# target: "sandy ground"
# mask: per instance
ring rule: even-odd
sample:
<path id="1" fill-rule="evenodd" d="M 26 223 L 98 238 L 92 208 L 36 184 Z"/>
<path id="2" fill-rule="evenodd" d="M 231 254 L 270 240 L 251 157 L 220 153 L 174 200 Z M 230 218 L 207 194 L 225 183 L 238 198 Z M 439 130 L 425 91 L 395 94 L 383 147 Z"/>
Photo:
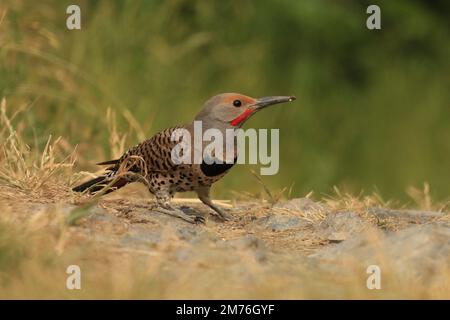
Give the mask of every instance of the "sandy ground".
<path id="1" fill-rule="evenodd" d="M 10 223 L 31 225 L 35 236 L 41 237 L 43 233 L 56 233 L 52 247 L 61 263 L 69 260 L 84 267 L 86 275 L 81 297 L 96 298 L 345 298 L 426 298 L 430 297 L 450 298 L 450 225 L 447 213 L 410 210 L 394 210 L 357 203 L 344 205 L 301 198 L 278 202 L 274 206 L 264 201 L 216 201 L 234 217 L 231 221 L 223 222 L 212 216 L 210 210 L 195 199 L 175 199 L 174 204 L 188 212 L 198 212 L 206 217 L 206 224 L 194 225 L 154 211 L 154 202 L 143 188 L 135 185 L 106 196 L 91 205 L 89 197 L 63 193 L 58 197 L 45 197 L 45 189 L 39 198 L 16 192 L 12 189 L 2 189 L 0 200 L 2 210 Z M 367 283 L 374 265 L 381 271 L 381 289 L 369 289 Z M 44 297 L 66 297 L 69 293 L 51 288 Z M 23 296 L 19 288 L 30 286 L 26 279 L 15 284 L 14 296 Z M 34 284 L 27 297 L 42 294 L 39 285 Z M 104 279 L 104 273 L 116 269 L 121 270 L 115 276 Z M 2 296 L 8 297 L 7 285 L 2 291 Z M 39 261 L 35 269 L 45 268 Z M 56 221 L 65 221 L 64 228 Z"/>

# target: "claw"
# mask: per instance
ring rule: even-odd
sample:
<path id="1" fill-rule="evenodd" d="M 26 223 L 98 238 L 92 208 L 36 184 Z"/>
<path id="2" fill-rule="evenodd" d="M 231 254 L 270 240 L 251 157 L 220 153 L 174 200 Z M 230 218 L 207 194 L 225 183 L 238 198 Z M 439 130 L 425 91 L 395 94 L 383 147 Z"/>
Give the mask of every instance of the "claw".
<path id="1" fill-rule="evenodd" d="M 180 209 L 172 208 L 168 209 L 168 208 L 159 207 L 154 210 L 174 217 L 175 217 L 179 218 L 187 222 L 195 224 L 204 224 L 206 219 L 202 216 L 198 215 L 189 215 L 185 213 L 181 210 Z"/>
<path id="2" fill-rule="evenodd" d="M 224 221 L 229 221 L 233 220 L 233 216 L 230 215 L 223 212 L 222 213 L 220 216 L 219 214 L 220 218 Z"/>
<path id="3" fill-rule="evenodd" d="M 202 216 L 195 216 L 194 218 L 194 222 L 197 224 L 205 224 L 205 220 L 206 221 L 204 217 Z"/>

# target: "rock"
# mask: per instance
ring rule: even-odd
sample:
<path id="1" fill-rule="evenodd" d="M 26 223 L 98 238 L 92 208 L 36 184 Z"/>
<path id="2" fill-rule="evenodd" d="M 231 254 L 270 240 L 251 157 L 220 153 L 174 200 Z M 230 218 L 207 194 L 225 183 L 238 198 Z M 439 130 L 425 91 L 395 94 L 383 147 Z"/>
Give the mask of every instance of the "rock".
<path id="1" fill-rule="evenodd" d="M 271 214 L 264 217 L 260 218 L 255 221 L 256 224 L 264 227 L 273 231 L 283 231 L 300 227 L 310 225 L 309 221 L 300 217 L 293 215 L 289 215 Z"/>
<path id="2" fill-rule="evenodd" d="M 359 263 L 363 269 L 372 264 L 379 265 L 381 269 L 386 268 L 398 275 L 409 275 L 413 277 L 424 279 L 424 277 L 434 275 L 438 276 L 440 268 L 448 265 L 450 261 L 450 229 L 447 225 L 439 223 L 415 226 L 396 232 L 392 232 L 387 234 L 380 231 L 367 234 L 360 235 L 333 246 L 323 248 L 308 257 L 313 259 L 318 267 L 331 269 L 334 272 L 346 272 L 342 267 L 346 262 Z"/>
<path id="3" fill-rule="evenodd" d="M 198 236 L 198 228 L 191 228 L 187 226 L 188 227 L 181 227 L 177 228 L 176 232 L 179 238 L 179 239 L 189 241 L 193 239 L 194 237 Z"/>
<path id="4" fill-rule="evenodd" d="M 136 225 L 131 225 L 128 233 L 123 236 L 120 241 L 120 244 L 125 247 L 132 247 L 137 248 L 135 247 L 144 248 L 153 247 L 160 243 L 162 236 L 161 230 L 155 229 L 151 229 L 144 226 Z"/>
<path id="5" fill-rule="evenodd" d="M 176 233 L 179 239 L 190 243 L 195 244 L 206 242 L 214 242 L 218 241 L 218 237 L 215 235 L 196 225 L 194 225 L 183 223 L 185 224 L 176 228 Z"/>
<path id="6" fill-rule="evenodd" d="M 267 249 L 264 241 L 260 239 L 253 235 L 247 235 L 240 238 L 227 241 L 225 243 L 230 246 L 235 250 L 251 250 L 254 254 L 257 261 L 262 262 L 267 261 Z"/>
<path id="7" fill-rule="evenodd" d="M 285 209 L 293 211 L 304 211 L 317 210 L 321 210 L 325 207 L 323 205 L 316 202 L 308 198 L 295 198 L 290 200 L 276 203 L 273 207 L 273 208 L 278 209 Z"/>
<path id="8" fill-rule="evenodd" d="M 86 217 L 91 222 L 101 222 L 118 223 L 119 219 L 114 215 L 109 213 L 104 209 L 96 206 L 97 207 L 93 207 L 89 210 L 90 214 Z"/>
<path id="9" fill-rule="evenodd" d="M 330 242 L 337 243 L 341 242 L 347 239 L 348 238 L 348 234 L 345 232 L 332 232 L 327 238 Z"/>
<path id="10" fill-rule="evenodd" d="M 258 249 L 260 248 L 265 249 L 265 242 L 255 236 L 250 234 L 237 239 L 230 240 L 229 239 L 228 244 L 235 248 L 240 249 Z"/>
<path id="11" fill-rule="evenodd" d="M 443 217 L 444 213 L 426 211 L 412 210 L 391 210 L 383 208 L 369 208 L 368 212 L 379 219 L 387 219 L 391 218 L 392 219 L 403 220 L 412 223 L 423 223 L 438 218 Z"/>
<path id="12" fill-rule="evenodd" d="M 324 239 L 328 240 L 332 242 L 339 242 L 343 241 L 347 239 L 352 235 L 360 233 L 369 228 L 372 227 L 370 223 L 362 219 L 358 214 L 351 212 L 338 212 L 336 213 L 332 213 L 327 215 L 324 221 L 321 222 L 316 229 L 318 236 Z"/>

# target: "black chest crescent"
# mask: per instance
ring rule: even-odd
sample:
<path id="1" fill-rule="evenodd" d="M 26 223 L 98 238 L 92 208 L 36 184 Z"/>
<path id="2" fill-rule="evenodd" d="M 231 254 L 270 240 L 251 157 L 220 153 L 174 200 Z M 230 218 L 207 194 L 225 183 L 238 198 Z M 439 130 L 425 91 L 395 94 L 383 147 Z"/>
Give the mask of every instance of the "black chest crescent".
<path id="1" fill-rule="evenodd" d="M 207 164 L 204 160 L 200 166 L 200 168 L 203 174 L 208 177 L 212 177 L 217 176 L 222 174 L 228 170 L 232 167 L 233 167 L 236 162 L 237 158 L 235 158 L 233 163 L 229 164 L 230 163 L 217 163 Z"/>

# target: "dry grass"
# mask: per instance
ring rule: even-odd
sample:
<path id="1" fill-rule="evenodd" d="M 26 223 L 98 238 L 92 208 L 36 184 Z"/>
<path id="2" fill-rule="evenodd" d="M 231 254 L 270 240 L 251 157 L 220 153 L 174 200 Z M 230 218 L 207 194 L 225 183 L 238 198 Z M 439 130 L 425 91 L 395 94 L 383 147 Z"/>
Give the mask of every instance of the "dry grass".
<path id="1" fill-rule="evenodd" d="M 62 137 L 53 140 L 50 135 L 43 150 L 39 150 L 37 144 L 31 146 L 24 142 L 21 136 L 21 131 L 13 126 L 11 121 L 21 112 L 26 108 L 20 108 L 8 118 L 6 99 L 2 99 L 0 106 L 0 140 L 0 186 L 8 190 L 16 195 L 23 194 L 34 199 L 47 198 L 57 198 L 63 196 L 67 196 L 67 185 L 71 184 L 73 179 L 72 170 L 75 160 L 75 149 L 65 156 L 61 155 L 71 147 Z M 24 128 L 20 124 L 18 128 Z"/>

